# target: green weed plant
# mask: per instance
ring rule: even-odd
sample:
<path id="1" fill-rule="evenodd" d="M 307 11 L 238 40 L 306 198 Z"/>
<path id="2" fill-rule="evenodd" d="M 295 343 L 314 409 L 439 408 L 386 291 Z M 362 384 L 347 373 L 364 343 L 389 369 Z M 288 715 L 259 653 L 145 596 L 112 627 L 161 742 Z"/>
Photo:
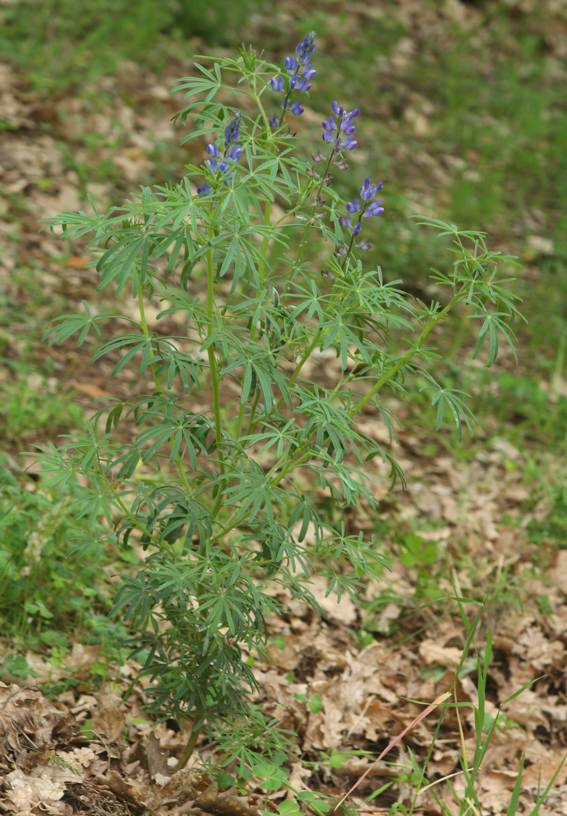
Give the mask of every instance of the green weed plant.
<path id="1" fill-rule="evenodd" d="M 424 217 L 422 224 L 451 244 L 452 263 L 432 275 L 438 299 L 427 303 L 417 300 L 365 262 L 366 235 L 380 236 L 378 185 L 365 178 L 356 199 L 345 202 L 335 188 L 335 175 L 347 169 L 358 112 L 335 103 L 323 127 L 323 151 L 313 158 L 297 148 L 294 128 L 313 75 L 314 38 L 308 34 L 281 67 L 244 48 L 236 57 L 204 58 L 176 88 L 187 100 L 177 119 L 190 125 L 186 139 L 206 139 L 209 158 L 203 166 L 190 165 L 179 183 L 144 189 L 108 212 L 64 213 L 53 222 L 69 241 L 90 240 L 102 289 L 114 294 L 114 309 L 84 305 L 81 313 L 59 318 L 50 332 L 51 342 L 94 346 L 94 360 L 113 361 L 113 375 L 128 388 L 93 418 L 85 432 L 46 452 L 43 465 L 60 488 L 80 477 L 106 521 L 107 534 L 117 534 L 122 547 L 140 555 L 134 571 L 124 571 L 114 608 L 135 634 L 134 650 L 154 713 L 190 724 L 190 734 L 178 767 L 185 765 L 203 733 L 210 737 L 232 730 L 244 746 L 247 723 L 256 740 L 268 732 L 249 696 L 257 688 L 252 664 L 263 653 L 270 616 L 284 611 L 287 597 L 317 605 L 310 591 L 310 576 L 324 575 L 330 592 L 355 594 L 369 576 L 383 573 L 386 558 L 378 542 L 346 524 L 347 511 L 361 503 L 375 513 L 370 464 L 376 457 L 389 464 L 393 480 L 403 475 L 389 448 L 357 428 L 357 417 L 368 411 L 394 429 L 398 417 L 389 413 L 392 394 L 402 405 L 418 394 L 428 394 L 439 428 L 445 421 L 458 430 L 471 421 L 464 394 L 440 384 L 443 363 L 434 349 L 438 330 L 453 313 L 477 327 L 477 353 L 491 366 L 502 342 L 513 344 L 511 324 L 517 313 L 508 270 L 510 259 L 490 250 L 483 234 Z"/>

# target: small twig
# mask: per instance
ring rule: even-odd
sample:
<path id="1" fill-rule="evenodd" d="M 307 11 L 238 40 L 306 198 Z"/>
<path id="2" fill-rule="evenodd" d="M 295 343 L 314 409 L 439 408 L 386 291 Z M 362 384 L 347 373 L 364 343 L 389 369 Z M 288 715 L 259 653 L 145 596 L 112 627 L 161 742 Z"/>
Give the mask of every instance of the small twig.
<path id="1" fill-rule="evenodd" d="M 369 707 L 374 700 L 376 696 L 371 694 L 359 715 L 354 723 L 349 729 L 346 734 L 346 738 L 349 738 L 359 725 L 364 717 Z"/>
<path id="2" fill-rule="evenodd" d="M 465 772 L 464 770 L 459 770 L 435 780 L 419 790 L 417 794 L 419 797 L 425 792 L 437 785 L 445 782 L 448 780 L 464 774 Z M 467 773 L 473 772 L 473 767 L 467 769 Z"/>
<path id="3" fill-rule="evenodd" d="M 368 776 L 379 761 L 404 739 L 403 738 L 423 720 L 451 696 L 451 692 L 446 692 L 437 698 L 420 713 L 402 732 L 391 740 L 386 747 L 334 807 L 331 813 L 334 814 Z"/>

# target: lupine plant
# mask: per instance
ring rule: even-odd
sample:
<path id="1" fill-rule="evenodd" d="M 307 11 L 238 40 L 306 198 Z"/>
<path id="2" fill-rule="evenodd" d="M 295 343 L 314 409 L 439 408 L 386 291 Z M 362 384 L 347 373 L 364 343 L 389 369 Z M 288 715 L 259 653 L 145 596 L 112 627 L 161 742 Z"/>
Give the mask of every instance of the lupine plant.
<path id="1" fill-rule="evenodd" d="M 358 182 L 359 194 L 344 202 L 333 183 L 357 144 L 355 133 L 359 112 L 334 102 L 319 134 L 321 149 L 314 157 L 297 139 L 293 128 L 316 73 L 315 37 L 308 34 L 280 67 L 243 48 L 238 57 L 206 58 L 176 88 L 188 101 L 177 118 L 207 156 L 202 164 L 190 164 L 180 183 L 147 188 L 111 212 L 65 213 L 54 225 L 72 240 L 90 237 L 102 289 L 112 292 L 117 307 L 95 309 L 85 304 L 81 314 L 59 318 L 51 330 L 52 342 L 95 340 L 94 360 L 111 360 L 123 395 L 95 415 L 86 434 L 47 454 L 47 465 L 59 480 L 79 473 L 98 502 L 106 501 L 108 526 L 118 532 L 122 545 L 141 552 L 137 570 L 124 575 L 114 605 L 135 635 L 134 651 L 155 712 L 189 724 L 189 738 L 178 767 L 187 761 L 203 732 L 211 738 L 231 721 L 259 736 L 264 726 L 249 699 L 256 686 L 253 664 L 265 645 L 268 619 L 293 596 L 317 606 L 309 588 L 311 574 L 324 575 L 330 591 L 355 593 L 366 577 L 383 571 L 385 556 L 377 542 L 348 526 L 344 509 L 364 503 L 371 512 L 376 506 L 369 470 L 375 456 L 390 464 L 394 479 L 401 472 L 389 449 L 357 427 L 357 416 L 368 411 L 392 427 L 388 397 L 408 400 L 420 390 L 430 394 L 440 424 L 446 414 L 458 427 L 469 418 L 462 396 L 438 383 L 439 359 L 430 346 L 438 326 L 454 312 L 480 325 L 477 352 L 494 362 L 500 338 L 512 343 L 510 321 L 516 311 L 500 255 L 489 250 L 482 234 L 423 219 L 452 242 L 450 271 L 432 273 L 439 300 L 418 302 L 364 260 L 368 237 L 380 240 L 380 219 L 388 208 L 378 197 L 381 185 L 367 177 Z"/>

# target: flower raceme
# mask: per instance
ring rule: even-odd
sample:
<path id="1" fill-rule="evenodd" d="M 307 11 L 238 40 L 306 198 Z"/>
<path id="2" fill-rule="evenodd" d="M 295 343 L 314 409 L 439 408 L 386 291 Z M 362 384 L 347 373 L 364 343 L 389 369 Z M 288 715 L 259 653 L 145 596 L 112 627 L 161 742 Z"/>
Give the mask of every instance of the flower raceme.
<path id="1" fill-rule="evenodd" d="M 353 237 L 355 237 L 362 231 L 362 218 L 369 218 L 382 215 L 385 211 L 381 200 L 376 200 L 376 196 L 383 186 L 382 182 L 374 185 L 368 176 L 364 180 L 360 190 L 360 200 L 356 198 L 346 204 L 348 215 L 344 215 L 340 217 L 340 222 L 343 227 L 351 231 Z M 357 217 L 353 224 L 353 216 Z"/>
<path id="2" fill-rule="evenodd" d="M 209 158 L 205 163 L 206 166 L 213 175 L 221 176 L 227 184 L 230 180 L 230 172 L 231 166 L 239 160 L 242 154 L 242 147 L 238 144 L 241 135 L 240 130 L 240 115 L 236 114 L 230 121 L 224 131 L 224 146 L 222 150 L 219 148 L 218 141 L 207 145 L 207 151 Z M 197 188 L 197 192 L 201 195 L 207 195 L 212 191 L 209 182 L 205 182 Z"/>
<path id="3" fill-rule="evenodd" d="M 353 138 L 356 131 L 356 128 L 353 120 L 361 113 L 358 107 L 351 111 L 347 111 L 334 100 L 331 105 L 332 113 L 327 119 L 322 121 L 322 139 L 327 143 L 332 143 L 334 154 L 340 150 L 345 150 L 349 151 L 355 149 L 359 143 Z"/>
<path id="4" fill-rule="evenodd" d="M 286 111 L 290 110 L 294 115 L 299 116 L 303 114 L 304 108 L 294 96 L 299 93 L 307 93 L 311 88 L 311 80 L 316 74 L 316 70 L 312 67 L 311 62 L 315 49 L 315 34 L 309 33 L 296 46 L 295 55 L 288 55 L 284 61 L 285 74 L 280 74 L 271 78 L 270 85 L 275 92 L 284 94 L 282 105 L 283 113 L 279 116 L 273 116 L 270 121 L 271 126 L 275 128 L 281 126 Z"/>

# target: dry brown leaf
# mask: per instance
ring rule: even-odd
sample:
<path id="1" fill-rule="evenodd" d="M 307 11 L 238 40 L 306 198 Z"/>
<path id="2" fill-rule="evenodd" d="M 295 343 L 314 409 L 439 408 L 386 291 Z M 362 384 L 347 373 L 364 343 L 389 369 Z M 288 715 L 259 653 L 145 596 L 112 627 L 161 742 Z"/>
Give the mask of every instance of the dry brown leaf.
<path id="1" fill-rule="evenodd" d="M 354 604 L 347 593 L 343 593 L 339 601 L 336 591 L 328 592 L 328 585 L 326 579 L 320 576 L 316 576 L 311 579 L 310 589 L 317 602 L 321 607 L 324 613 L 332 620 L 347 627 L 356 621 L 357 615 Z"/>
<path id="2" fill-rule="evenodd" d="M 439 643 L 430 639 L 426 639 L 419 645 L 419 653 L 424 659 L 428 665 L 436 665 L 454 669 L 459 665 L 462 655 L 462 651 L 455 647 L 449 647 L 443 646 Z"/>
<path id="3" fill-rule="evenodd" d="M 105 686 L 96 696 L 97 703 L 94 709 L 92 719 L 92 728 L 95 733 L 102 736 L 110 742 L 114 742 L 119 739 L 123 732 L 124 728 L 124 710 L 122 700 L 120 696 L 116 694 L 110 686 Z"/>

